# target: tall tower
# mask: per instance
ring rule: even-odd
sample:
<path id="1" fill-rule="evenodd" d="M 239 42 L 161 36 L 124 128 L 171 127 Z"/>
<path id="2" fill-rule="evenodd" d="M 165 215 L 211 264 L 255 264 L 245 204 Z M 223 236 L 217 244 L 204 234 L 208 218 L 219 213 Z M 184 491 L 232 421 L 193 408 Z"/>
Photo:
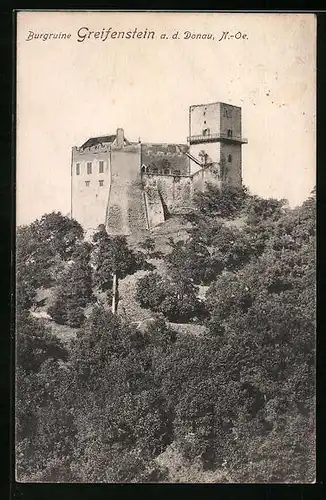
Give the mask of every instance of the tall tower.
<path id="1" fill-rule="evenodd" d="M 241 107 L 218 102 L 208 104 L 192 105 L 189 109 L 189 134 L 188 141 L 190 148 L 190 155 L 200 162 L 203 167 L 211 164 L 216 165 L 218 173 L 218 179 L 220 182 L 240 187 L 242 183 L 242 144 L 247 143 L 246 139 L 242 138 Z M 193 173 L 197 167 L 195 162 L 191 162 Z"/>

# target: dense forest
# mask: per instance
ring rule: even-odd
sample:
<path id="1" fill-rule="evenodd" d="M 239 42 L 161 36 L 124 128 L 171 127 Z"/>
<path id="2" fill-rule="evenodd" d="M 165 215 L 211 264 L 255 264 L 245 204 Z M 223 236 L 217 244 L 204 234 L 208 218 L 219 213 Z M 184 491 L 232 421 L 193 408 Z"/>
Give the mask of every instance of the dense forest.
<path id="1" fill-rule="evenodd" d="M 184 218 L 187 235 L 181 240 L 170 239 L 168 252 L 159 252 L 153 234 L 135 246 L 124 237 L 110 236 L 101 225 L 89 241 L 78 222 L 54 211 L 28 225 L 17 228 L 16 276 L 17 332 L 16 367 L 16 479 L 29 482 L 171 482 L 175 476 L 173 457 L 177 456 L 184 472 L 178 481 L 193 482 L 192 469 L 196 467 L 198 482 L 313 482 L 315 465 L 315 192 L 299 207 L 289 208 L 284 200 L 263 199 L 244 190 L 207 186 L 206 191 L 196 195 L 193 208 Z M 140 328 L 131 322 L 112 304 L 115 297 L 115 284 L 140 270 L 145 273 L 137 279 L 135 301 L 150 312 L 151 320 Z M 174 327 L 176 323 L 202 326 L 201 335 L 181 333 Z M 34 314 L 44 290 L 49 291 L 44 318 Z M 68 341 L 56 334 L 60 328 L 73 331 Z M 155 267 L 153 257 L 163 262 L 167 272 L 162 273 Z M 169 460 L 159 460 L 170 451 Z"/>

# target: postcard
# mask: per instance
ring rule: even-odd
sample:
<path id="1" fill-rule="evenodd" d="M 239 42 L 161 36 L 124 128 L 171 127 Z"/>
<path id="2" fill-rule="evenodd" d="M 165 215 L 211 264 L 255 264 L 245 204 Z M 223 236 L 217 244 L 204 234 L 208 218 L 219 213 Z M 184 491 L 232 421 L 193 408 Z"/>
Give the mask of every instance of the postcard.
<path id="1" fill-rule="evenodd" d="M 315 448 L 315 301 L 316 69 L 316 20 L 313 14 L 288 13 L 21 11 L 17 12 L 16 173 L 17 199 L 16 255 L 15 458 L 16 482 L 31 483 L 314 483 L 316 471 Z"/>

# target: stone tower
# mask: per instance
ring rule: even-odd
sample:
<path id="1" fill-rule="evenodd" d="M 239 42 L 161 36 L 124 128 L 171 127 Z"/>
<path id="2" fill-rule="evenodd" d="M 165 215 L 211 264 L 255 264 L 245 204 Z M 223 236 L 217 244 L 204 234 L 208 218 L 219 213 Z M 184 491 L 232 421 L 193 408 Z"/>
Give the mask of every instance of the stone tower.
<path id="1" fill-rule="evenodd" d="M 217 174 L 217 179 L 221 184 L 224 183 L 240 187 L 242 183 L 242 144 L 247 143 L 247 140 L 242 138 L 241 109 L 240 107 L 219 102 L 216 103 L 193 105 L 189 107 L 189 135 L 188 139 L 189 147 L 189 153 L 194 160 L 191 163 L 191 174 L 196 170 L 199 161 L 202 167 L 213 165 Z"/>

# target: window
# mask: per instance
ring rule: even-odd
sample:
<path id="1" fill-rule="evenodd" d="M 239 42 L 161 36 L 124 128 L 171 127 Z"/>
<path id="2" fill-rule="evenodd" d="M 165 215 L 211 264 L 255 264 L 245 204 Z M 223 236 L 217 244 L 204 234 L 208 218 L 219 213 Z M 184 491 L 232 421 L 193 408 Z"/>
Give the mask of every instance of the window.
<path id="1" fill-rule="evenodd" d="M 230 153 L 228 156 L 228 162 L 231 163 L 232 161 L 232 156 Z"/>
<path id="2" fill-rule="evenodd" d="M 204 111 L 203 113 L 204 117 L 206 115 L 206 111 Z"/>
<path id="3" fill-rule="evenodd" d="M 210 133 L 210 129 L 209 128 L 205 128 L 204 130 L 203 128 L 203 132 L 202 135 L 205 136 L 209 135 Z"/>
<path id="4" fill-rule="evenodd" d="M 92 164 L 91 162 L 87 162 L 87 174 L 91 174 L 92 172 Z"/>
<path id="5" fill-rule="evenodd" d="M 85 181 L 86 188 L 87 187 L 89 187 L 90 183 L 90 181 Z"/>
<path id="6" fill-rule="evenodd" d="M 76 175 L 80 175 L 80 163 L 77 163 L 76 166 Z"/>
<path id="7" fill-rule="evenodd" d="M 206 124 L 206 120 L 204 120 L 204 124 Z"/>
<path id="8" fill-rule="evenodd" d="M 228 129 L 227 134 L 228 137 L 232 137 L 232 130 L 230 129 Z"/>
<path id="9" fill-rule="evenodd" d="M 174 175 L 176 176 L 180 176 L 181 175 L 181 171 L 179 170 L 175 170 Z"/>
<path id="10" fill-rule="evenodd" d="M 169 175 L 170 173 L 169 169 L 164 169 L 164 175 Z"/>
<path id="11" fill-rule="evenodd" d="M 103 180 L 99 180 L 99 185 L 102 186 L 104 185 L 104 181 Z"/>
<path id="12" fill-rule="evenodd" d="M 99 173 L 103 173 L 104 171 L 104 161 L 99 161 Z"/>

